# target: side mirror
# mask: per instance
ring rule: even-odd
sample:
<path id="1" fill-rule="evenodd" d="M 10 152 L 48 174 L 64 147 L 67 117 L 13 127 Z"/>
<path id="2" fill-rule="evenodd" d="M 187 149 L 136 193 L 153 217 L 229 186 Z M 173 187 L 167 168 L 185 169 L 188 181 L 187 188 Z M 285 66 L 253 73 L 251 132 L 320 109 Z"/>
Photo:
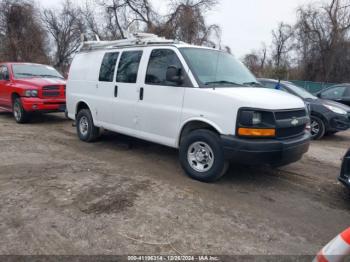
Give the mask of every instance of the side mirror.
<path id="1" fill-rule="evenodd" d="M 320 93 L 322 92 L 318 93 L 315 95 L 319 98 L 322 98 L 322 93 Z"/>
<path id="2" fill-rule="evenodd" d="M 9 73 L 8 72 L 4 72 L 3 75 L 3 79 L 7 81 L 11 80 L 10 79 L 9 77 Z"/>
<path id="3" fill-rule="evenodd" d="M 166 75 L 166 81 L 174 83 L 178 85 L 181 85 L 183 82 L 182 70 L 178 68 L 175 66 L 170 66 L 167 68 Z"/>
<path id="4" fill-rule="evenodd" d="M 7 70 L 1 71 L 3 70 L 0 70 L 1 78 L 1 79 L 5 81 L 9 81 L 9 74 Z"/>

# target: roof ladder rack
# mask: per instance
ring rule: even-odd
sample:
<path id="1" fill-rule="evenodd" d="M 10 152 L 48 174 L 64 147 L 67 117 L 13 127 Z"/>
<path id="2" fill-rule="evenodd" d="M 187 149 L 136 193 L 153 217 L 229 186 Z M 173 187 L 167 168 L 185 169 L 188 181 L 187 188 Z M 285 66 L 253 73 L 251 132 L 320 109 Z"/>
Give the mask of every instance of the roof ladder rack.
<path id="1" fill-rule="evenodd" d="M 147 33 L 136 33 L 130 38 L 120 40 L 110 41 L 83 41 L 78 51 L 89 51 L 103 49 L 111 49 L 120 47 L 133 46 L 147 45 L 152 44 L 170 44 L 179 43 L 178 41 L 174 40 L 170 40 L 163 37 L 160 37 L 156 35 Z"/>

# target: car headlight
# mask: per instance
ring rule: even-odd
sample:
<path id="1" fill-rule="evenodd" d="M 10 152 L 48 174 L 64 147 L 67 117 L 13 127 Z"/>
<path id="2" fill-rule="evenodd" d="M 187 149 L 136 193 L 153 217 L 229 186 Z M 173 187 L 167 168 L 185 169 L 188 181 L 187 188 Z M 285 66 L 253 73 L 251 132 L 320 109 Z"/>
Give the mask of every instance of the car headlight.
<path id="1" fill-rule="evenodd" d="M 26 90 L 25 92 L 25 96 L 28 97 L 37 97 L 38 95 L 38 91 L 36 90 Z"/>
<path id="2" fill-rule="evenodd" d="M 347 111 L 344 110 L 344 109 L 334 106 L 325 104 L 324 106 L 326 107 L 333 112 L 339 114 L 343 115 L 347 115 Z"/>

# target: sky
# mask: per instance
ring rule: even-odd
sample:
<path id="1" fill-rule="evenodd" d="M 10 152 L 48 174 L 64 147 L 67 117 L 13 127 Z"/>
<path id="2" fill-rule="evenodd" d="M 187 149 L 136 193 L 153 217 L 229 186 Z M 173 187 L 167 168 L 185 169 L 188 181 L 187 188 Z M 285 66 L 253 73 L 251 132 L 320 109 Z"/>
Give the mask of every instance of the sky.
<path id="1" fill-rule="evenodd" d="M 272 30 L 276 28 L 279 22 L 284 22 L 293 24 L 296 20 L 296 10 L 301 5 L 318 2 L 315 0 L 219 0 L 219 5 L 207 14 L 207 20 L 209 24 L 218 24 L 222 29 L 222 44 L 230 47 L 235 56 L 240 58 L 255 49 L 259 49 L 264 42 L 269 48 L 272 40 Z M 41 6 L 46 7 L 58 6 L 61 0 L 37 0 Z M 165 9 L 164 0 L 153 0 L 155 6 L 163 10 Z M 84 0 L 72 0 L 80 2 Z"/>

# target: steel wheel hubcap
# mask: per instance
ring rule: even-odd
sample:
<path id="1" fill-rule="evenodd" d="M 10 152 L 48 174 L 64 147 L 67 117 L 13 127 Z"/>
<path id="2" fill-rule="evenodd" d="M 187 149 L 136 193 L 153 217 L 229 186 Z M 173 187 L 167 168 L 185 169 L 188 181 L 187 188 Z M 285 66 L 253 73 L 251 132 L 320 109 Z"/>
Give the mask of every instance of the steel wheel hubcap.
<path id="1" fill-rule="evenodd" d="M 82 116 L 84 117 L 81 117 L 79 124 L 79 128 L 80 132 L 83 136 L 86 136 L 88 132 L 88 126 L 89 128 L 88 120 L 86 116 Z"/>
<path id="2" fill-rule="evenodd" d="M 203 142 L 195 142 L 189 147 L 187 155 L 187 159 L 190 166 L 196 171 L 201 173 L 206 172 L 211 169 L 214 163 L 214 154 L 212 149 L 207 143 Z"/>
<path id="3" fill-rule="evenodd" d="M 17 104 L 19 103 L 15 103 L 14 108 L 14 118 L 15 116 L 16 120 L 19 120 L 21 117 L 21 110 L 19 105 Z"/>
<path id="4" fill-rule="evenodd" d="M 314 120 L 311 122 L 311 134 L 314 136 L 318 134 L 320 130 L 320 126 L 318 122 Z"/>

